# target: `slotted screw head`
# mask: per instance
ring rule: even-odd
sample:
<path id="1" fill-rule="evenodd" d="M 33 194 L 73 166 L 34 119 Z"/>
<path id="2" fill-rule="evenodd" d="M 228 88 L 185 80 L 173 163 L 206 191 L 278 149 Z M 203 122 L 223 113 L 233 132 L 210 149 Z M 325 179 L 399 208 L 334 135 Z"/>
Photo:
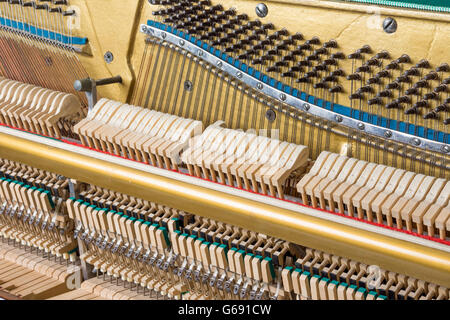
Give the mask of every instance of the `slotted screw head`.
<path id="1" fill-rule="evenodd" d="M 268 13 L 268 8 L 264 3 L 260 3 L 256 6 L 255 10 L 257 15 L 262 18 L 266 17 Z"/>
<path id="2" fill-rule="evenodd" d="M 385 32 L 390 34 L 395 32 L 397 30 L 398 24 L 397 26 L 397 22 L 394 18 L 390 17 L 388 17 L 384 19 L 383 24 L 383 29 Z"/>

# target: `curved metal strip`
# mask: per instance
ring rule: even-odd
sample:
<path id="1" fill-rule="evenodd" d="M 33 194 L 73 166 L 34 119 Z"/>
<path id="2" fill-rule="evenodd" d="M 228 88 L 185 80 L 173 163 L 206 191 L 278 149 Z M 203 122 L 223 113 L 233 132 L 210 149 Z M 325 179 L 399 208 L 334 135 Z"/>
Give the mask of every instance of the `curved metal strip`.
<path id="1" fill-rule="evenodd" d="M 324 108 L 316 104 L 304 100 L 286 92 L 266 84 L 232 64 L 212 53 L 207 49 L 205 44 L 187 35 L 184 36 L 190 39 L 189 41 L 178 35 L 178 31 L 165 25 L 149 21 L 153 24 L 157 24 L 165 30 L 144 24 L 140 25 L 140 31 L 150 36 L 155 37 L 173 44 L 181 48 L 205 61 L 231 76 L 246 84 L 246 85 L 275 99 L 300 110 L 304 112 L 355 130 L 401 143 L 422 149 L 445 154 L 450 154 L 450 145 L 398 131 L 389 129 L 353 118 Z"/>

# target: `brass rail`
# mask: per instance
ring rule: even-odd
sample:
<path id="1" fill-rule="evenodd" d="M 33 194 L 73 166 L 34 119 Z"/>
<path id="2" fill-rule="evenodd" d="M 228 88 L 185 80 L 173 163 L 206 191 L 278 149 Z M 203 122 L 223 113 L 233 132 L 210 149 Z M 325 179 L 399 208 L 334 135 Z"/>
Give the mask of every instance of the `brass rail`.
<path id="1" fill-rule="evenodd" d="M 71 178 L 186 211 L 266 234 L 299 244 L 352 259 L 434 283 L 450 287 L 450 248 L 446 245 L 329 214 L 303 206 L 242 191 L 163 169 L 157 168 L 112 156 L 4 127 L 0 127 L 0 157 L 16 161 L 45 170 L 51 171 Z"/>

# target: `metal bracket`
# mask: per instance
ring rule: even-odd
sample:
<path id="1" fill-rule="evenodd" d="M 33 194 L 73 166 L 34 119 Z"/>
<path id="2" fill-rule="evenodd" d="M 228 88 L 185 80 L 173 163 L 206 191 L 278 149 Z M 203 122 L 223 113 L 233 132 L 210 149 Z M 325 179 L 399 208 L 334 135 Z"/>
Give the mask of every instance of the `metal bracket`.
<path id="1" fill-rule="evenodd" d="M 96 80 L 89 78 L 74 81 L 74 89 L 81 92 L 85 92 L 88 102 L 89 111 L 91 111 L 97 102 L 97 87 L 100 86 L 117 83 L 122 83 L 122 79 L 121 76 L 114 76 L 116 77 L 107 78 Z"/>

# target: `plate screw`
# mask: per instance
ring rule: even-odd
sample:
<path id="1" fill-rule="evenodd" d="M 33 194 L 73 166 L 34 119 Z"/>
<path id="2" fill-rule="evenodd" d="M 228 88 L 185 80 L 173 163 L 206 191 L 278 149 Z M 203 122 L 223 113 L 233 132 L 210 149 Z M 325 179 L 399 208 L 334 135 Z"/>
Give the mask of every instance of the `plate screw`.
<path id="1" fill-rule="evenodd" d="M 412 143 L 417 146 L 420 145 L 421 141 L 419 140 L 421 139 L 416 138 L 412 139 Z"/>
<path id="2" fill-rule="evenodd" d="M 110 63 L 114 60 L 114 56 L 113 56 L 112 52 L 108 51 L 104 54 L 104 58 L 105 62 L 109 64 Z"/>
<path id="3" fill-rule="evenodd" d="M 308 111 L 310 109 L 310 105 L 305 103 L 303 106 L 304 110 Z"/>
<path id="4" fill-rule="evenodd" d="M 203 56 L 203 51 L 199 50 L 198 51 L 198 56 Z"/>
<path id="5" fill-rule="evenodd" d="M 147 31 L 147 26 L 143 25 L 141 29 L 142 31 L 142 32 L 146 33 Z"/>
<path id="6" fill-rule="evenodd" d="M 397 23 L 395 19 L 391 17 L 388 17 L 384 19 L 383 24 L 383 29 L 385 32 L 390 34 L 395 32 L 397 29 Z"/>
<path id="7" fill-rule="evenodd" d="M 237 72 L 236 76 L 240 79 L 241 79 L 243 75 L 242 72 Z"/>
<path id="8" fill-rule="evenodd" d="M 260 3 L 256 6 L 255 10 L 257 15 L 262 18 L 267 16 L 268 12 L 268 10 L 267 6 L 263 3 Z"/>
<path id="9" fill-rule="evenodd" d="M 161 32 L 161 36 L 164 40 L 166 37 L 166 33 L 165 32 Z"/>
<path id="10" fill-rule="evenodd" d="M 388 130 L 387 129 L 384 133 L 384 136 L 387 138 L 391 138 L 392 136 L 392 132 Z"/>
<path id="11" fill-rule="evenodd" d="M 342 122 L 343 120 L 342 116 L 338 115 L 337 116 L 336 114 L 335 119 L 337 122 Z"/>
<path id="12" fill-rule="evenodd" d="M 450 151 L 450 146 L 448 145 L 443 145 L 442 147 L 442 151 L 445 153 L 449 153 Z"/>
<path id="13" fill-rule="evenodd" d="M 220 68 L 222 67 L 223 63 L 221 61 L 217 61 L 216 66 Z"/>
<path id="14" fill-rule="evenodd" d="M 180 46 L 184 46 L 185 43 L 184 40 L 180 40 L 179 43 Z"/>
<path id="15" fill-rule="evenodd" d="M 187 80 L 184 83 L 184 89 L 187 91 L 192 91 L 193 87 L 193 83 L 191 81 Z"/>
<path id="16" fill-rule="evenodd" d="M 281 93 L 279 97 L 281 101 L 285 101 L 286 99 L 286 95 L 283 93 Z"/>
<path id="17" fill-rule="evenodd" d="M 272 109 L 268 109 L 265 114 L 265 117 L 269 120 L 267 121 L 271 121 L 271 122 L 275 120 L 276 118 L 276 114 Z"/>
<path id="18" fill-rule="evenodd" d="M 358 129 L 363 130 L 364 130 L 365 126 L 364 124 L 360 122 L 361 123 L 358 123 L 357 127 L 358 125 Z"/>
<path id="19" fill-rule="evenodd" d="M 261 90 L 263 89 L 263 85 L 261 83 L 257 83 L 257 87 L 260 91 Z"/>

